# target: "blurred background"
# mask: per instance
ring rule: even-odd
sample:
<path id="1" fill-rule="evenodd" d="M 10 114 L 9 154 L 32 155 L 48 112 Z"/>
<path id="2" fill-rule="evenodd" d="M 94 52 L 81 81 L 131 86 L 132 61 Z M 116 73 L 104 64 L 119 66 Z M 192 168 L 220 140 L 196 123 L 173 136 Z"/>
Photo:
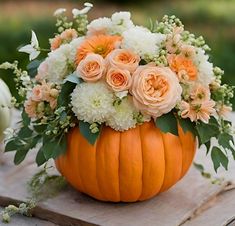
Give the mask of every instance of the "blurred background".
<path id="1" fill-rule="evenodd" d="M 180 18 L 185 25 L 185 29 L 195 33 L 197 35 L 203 35 L 209 45 L 212 49 L 211 54 L 211 58 L 215 65 L 220 66 L 225 72 L 224 81 L 235 86 L 235 0 L 142 0 L 105 0 L 89 0 L 95 6 L 89 14 L 89 19 L 93 19 L 99 17 L 109 16 L 116 11 L 131 11 L 133 21 L 142 25 L 148 25 L 150 18 L 160 20 L 163 15 L 168 14 L 173 14 Z M 28 62 L 28 55 L 16 52 L 20 45 L 29 43 L 31 35 L 31 29 L 35 30 L 40 42 L 40 46 L 45 48 L 49 46 L 48 39 L 53 36 L 55 29 L 55 19 L 52 15 L 56 8 L 67 8 L 69 12 L 73 7 L 82 8 L 84 1 L 74 0 L 30 0 L 26 1 L 16 0 L 0 0 L 0 63 L 7 61 L 13 62 L 16 59 L 20 59 L 20 66 L 25 66 Z M 0 71 L 0 77 L 4 79 L 14 94 L 15 91 L 12 76 L 10 72 Z M 235 107 L 235 97 L 232 105 Z"/>

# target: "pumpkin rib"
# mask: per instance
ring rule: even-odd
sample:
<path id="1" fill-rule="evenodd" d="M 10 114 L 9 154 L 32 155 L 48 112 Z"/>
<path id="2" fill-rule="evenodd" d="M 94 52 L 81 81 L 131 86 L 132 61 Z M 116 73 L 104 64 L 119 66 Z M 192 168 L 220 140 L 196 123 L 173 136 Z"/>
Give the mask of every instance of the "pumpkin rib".
<path id="1" fill-rule="evenodd" d="M 97 167 L 97 179 L 99 188 L 101 193 L 103 197 L 106 201 L 111 201 L 111 200 L 116 202 L 120 201 L 119 182 L 119 170 L 118 172 L 119 164 L 119 151 L 120 133 L 116 131 L 112 130 L 108 127 L 103 127 L 103 129 L 99 139 L 97 142 L 97 153 L 96 157 Z"/>
<path id="2" fill-rule="evenodd" d="M 143 165 L 143 175 L 142 179 L 143 183 L 142 193 L 138 200 L 145 200 L 150 198 L 157 194 L 160 190 L 163 183 L 164 177 L 165 168 L 164 157 L 164 148 L 160 130 L 156 128 L 153 122 L 149 122 L 151 123 L 141 125 L 140 130 L 140 134 L 142 147 Z M 157 178 L 154 181 L 153 178 Z M 148 141 L 151 140 L 151 142 Z"/>
<path id="3" fill-rule="evenodd" d="M 119 134 L 121 134 L 120 151 L 120 186 L 120 197 L 121 201 L 129 202 L 133 202 L 138 200 L 139 196 L 141 195 L 142 185 L 142 153 L 140 139 L 139 128 L 137 127 Z"/>
<path id="4" fill-rule="evenodd" d="M 195 139 L 196 139 L 192 133 L 188 132 L 185 133 L 182 128 L 178 125 L 179 137 L 182 147 L 183 156 L 182 161 L 182 167 L 181 178 L 187 173 L 189 168 L 191 165 L 195 155 L 197 143 Z"/>
<path id="5" fill-rule="evenodd" d="M 165 155 L 165 175 L 163 184 L 161 188 L 160 192 L 166 191 L 180 179 L 182 168 L 182 147 L 180 141 L 178 137 L 174 135 L 169 133 L 165 133 L 161 132 L 163 139 Z M 172 146 L 173 147 L 175 148 L 173 150 Z"/>

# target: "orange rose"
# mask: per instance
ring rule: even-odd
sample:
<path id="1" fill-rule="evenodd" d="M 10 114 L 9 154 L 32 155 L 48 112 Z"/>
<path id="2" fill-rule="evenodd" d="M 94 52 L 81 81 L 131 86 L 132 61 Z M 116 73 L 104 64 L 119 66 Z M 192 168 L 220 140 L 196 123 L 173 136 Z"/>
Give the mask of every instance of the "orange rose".
<path id="1" fill-rule="evenodd" d="M 168 60 L 170 68 L 175 72 L 176 72 L 180 80 L 188 80 L 195 81 L 197 78 L 198 71 L 192 60 L 182 55 L 178 55 L 172 54 L 168 56 Z"/>
<path id="2" fill-rule="evenodd" d="M 166 67 L 159 67 L 148 65 L 140 66 L 134 73 L 132 77 L 133 79 L 132 89 L 131 91 L 133 96 L 133 100 L 136 107 L 141 111 L 153 117 L 158 117 L 162 115 L 171 111 L 175 106 L 181 97 L 182 89 L 176 76 L 175 73 Z"/>
<path id="3" fill-rule="evenodd" d="M 129 50 L 121 49 L 115 49 L 117 50 L 113 50 L 106 58 L 108 63 L 111 67 L 116 67 L 120 69 L 122 69 L 130 71 L 132 73 L 135 71 L 138 66 L 140 61 L 140 57 L 136 54 Z"/>
<path id="4" fill-rule="evenodd" d="M 92 54 L 88 54 L 79 64 L 77 68 L 77 72 L 80 77 L 85 81 L 90 82 L 96 82 L 97 80 L 101 79 L 104 74 L 105 70 L 105 62 L 102 56 L 99 56 L 101 55 L 90 53 Z"/>
<path id="5" fill-rule="evenodd" d="M 132 83 L 132 78 L 130 73 L 128 70 L 124 70 L 116 68 L 112 68 L 108 70 L 106 77 L 106 81 L 109 86 L 116 92 L 119 92 L 124 91 L 129 89 Z"/>

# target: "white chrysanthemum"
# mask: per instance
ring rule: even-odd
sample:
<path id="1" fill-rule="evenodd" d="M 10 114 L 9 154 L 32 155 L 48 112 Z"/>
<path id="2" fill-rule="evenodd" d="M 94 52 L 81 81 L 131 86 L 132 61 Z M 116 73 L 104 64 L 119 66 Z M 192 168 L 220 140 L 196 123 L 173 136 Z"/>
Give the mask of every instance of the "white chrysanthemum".
<path id="1" fill-rule="evenodd" d="M 205 51 L 201 49 L 198 48 L 195 55 L 194 60 L 195 63 L 198 69 L 198 81 L 203 84 L 207 85 L 211 83 L 213 79 L 214 75 L 213 70 L 213 64 L 209 62 L 209 56 L 205 54 Z"/>
<path id="2" fill-rule="evenodd" d="M 130 12 L 117 12 L 113 14 L 111 18 L 112 24 L 111 32 L 113 33 L 122 34 L 124 31 L 129 30 L 129 29 L 134 27 L 134 25 L 131 19 L 131 15 Z"/>
<path id="3" fill-rule="evenodd" d="M 133 116 L 138 115 L 138 111 L 135 107 L 133 103 L 132 99 L 128 98 L 124 98 L 120 104 L 119 105 L 115 105 L 115 113 L 114 113 L 107 119 L 106 124 L 115 130 L 119 131 L 123 131 L 127 130 L 131 128 L 135 128 L 137 123 L 137 121 L 135 117 Z M 143 117 L 143 121 L 150 121 L 151 118 L 149 117 Z"/>
<path id="4" fill-rule="evenodd" d="M 135 28 L 131 28 L 123 33 L 123 38 L 122 47 L 124 48 L 133 50 L 135 53 L 140 55 L 143 59 L 147 58 L 148 59 L 152 59 L 156 56 L 158 55 L 160 45 L 162 42 L 166 37 L 165 35 L 157 33 L 153 33 L 151 32 L 147 29 L 143 27 L 137 26 L 133 27 Z"/>
<path id="5" fill-rule="evenodd" d="M 76 87 L 71 95 L 72 96 L 72 100 L 71 102 L 73 107 L 73 111 L 79 120 L 82 120 L 89 123 L 95 123 L 93 122 L 101 123 L 105 122 L 108 117 L 110 117 L 110 115 L 114 113 L 113 100 L 113 93 L 109 90 L 105 84 L 101 82 L 96 82 L 98 83 L 82 83 L 78 85 Z"/>
<path id="6" fill-rule="evenodd" d="M 112 25 L 111 19 L 106 17 L 104 17 L 102 18 L 96 19 L 92 21 L 91 22 L 87 27 L 88 31 L 87 34 L 90 35 L 104 34 L 109 33 L 110 29 L 111 29 Z"/>
<path id="7" fill-rule="evenodd" d="M 77 50 L 80 45 L 84 40 L 84 37 L 81 37 L 74 39 L 69 43 L 70 47 L 70 51 L 67 57 L 68 57 L 69 62 L 73 63 L 75 62 L 75 58 L 76 56 Z"/>

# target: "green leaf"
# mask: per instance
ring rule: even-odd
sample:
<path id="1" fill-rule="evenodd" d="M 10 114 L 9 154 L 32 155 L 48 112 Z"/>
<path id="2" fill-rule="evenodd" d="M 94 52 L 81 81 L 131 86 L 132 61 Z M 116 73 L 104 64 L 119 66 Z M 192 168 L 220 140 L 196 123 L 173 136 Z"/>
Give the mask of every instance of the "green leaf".
<path id="1" fill-rule="evenodd" d="M 22 121 L 24 126 L 28 126 L 29 125 L 31 120 L 27 113 L 26 114 L 25 109 L 23 109 L 21 116 L 22 117 Z"/>
<path id="2" fill-rule="evenodd" d="M 6 145 L 5 148 L 5 152 L 16 151 L 20 148 L 21 148 L 25 145 L 22 144 L 22 142 L 20 142 L 20 139 L 14 138 L 14 139 L 9 141 Z"/>
<path id="3" fill-rule="evenodd" d="M 30 129 L 29 128 L 28 126 L 25 126 L 21 128 L 17 135 L 18 135 L 18 137 L 22 139 L 31 137 L 33 133 L 34 132 Z"/>
<path id="4" fill-rule="evenodd" d="M 73 91 L 76 86 L 76 84 L 68 81 L 62 85 L 62 88 L 58 98 L 58 104 L 59 108 L 61 106 L 68 106 L 68 103 L 69 105 L 71 99 L 70 95 Z"/>
<path id="5" fill-rule="evenodd" d="M 38 166 L 40 166 L 44 164 L 47 160 L 44 155 L 43 150 L 44 149 L 40 148 L 37 154 L 36 158 L 36 162 Z"/>
<path id="6" fill-rule="evenodd" d="M 79 121 L 79 129 L 81 133 L 91 145 L 94 145 L 100 133 L 101 128 L 100 126 L 99 132 L 95 133 L 92 133 L 90 129 L 90 124 L 86 122 L 82 121 Z"/>
<path id="7" fill-rule="evenodd" d="M 206 151 L 206 155 L 209 153 L 211 145 L 211 141 L 210 140 L 203 145 L 205 145 L 207 150 Z"/>
<path id="8" fill-rule="evenodd" d="M 177 120 L 173 112 L 169 112 L 169 113 L 163 115 L 157 118 L 155 122 L 156 127 L 160 128 L 161 131 L 165 133 L 171 133 L 177 136 L 178 136 L 178 133 Z"/>
<path id="9" fill-rule="evenodd" d="M 67 142 L 66 135 L 62 135 L 62 137 L 58 138 L 58 137 L 51 140 L 49 138 L 45 137 L 44 136 L 43 146 L 41 148 L 45 157 L 46 160 L 49 160 L 51 158 L 55 159 L 60 155 L 66 152 Z"/>
<path id="10" fill-rule="evenodd" d="M 186 119 L 178 118 L 179 123 L 182 128 L 185 134 L 187 131 L 188 131 L 195 135 L 196 135 L 195 126 L 196 126 L 195 123 L 191 122 L 190 119 Z"/>
<path id="11" fill-rule="evenodd" d="M 226 155 L 217 147 L 213 147 L 211 152 L 211 156 L 214 166 L 215 171 L 217 172 L 217 170 L 220 166 L 221 164 L 227 171 L 228 167 L 228 159 Z"/>
<path id="12" fill-rule="evenodd" d="M 227 133 L 221 133 L 218 138 L 218 143 L 225 149 L 231 150 L 232 151 L 233 149 L 230 144 L 229 142 L 232 141 L 233 143 L 233 136 Z"/>
<path id="13" fill-rule="evenodd" d="M 220 132 L 219 129 L 219 125 L 217 124 L 212 123 L 214 122 L 206 124 L 202 122 L 201 122 L 196 125 L 197 132 L 200 140 L 200 144 L 204 144 L 208 142 L 212 137 L 216 137 L 218 136 Z"/>
<path id="14" fill-rule="evenodd" d="M 27 66 L 28 74 L 31 75 L 29 76 L 33 78 L 37 75 L 38 71 L 38 68 L 42 62 L 42 60 L 33 60 L 35 61 L 31 61 Z"/>
<path id="15" fill-rule="evenodd" d="M 45 132 L 47 128 L 48 124 L 37 124 L 39 125 L 34 125 L 34 129 L 36 132 L 42 134 L 40 133 L 45 133 Z"/>
<path id="16" fill-rule="evenodd" d="M 195 162 L 193 164 L 196 169 L 202 173 L 203 171 L 204 173 L 204 168 L 202 164 L 199 164 Z"/>
<path id="17" fill-rule="evenodd" d="M 63 83 L 69 82 L 77 84 L 79 84 L 83 82 L 83 80 L 77 76 L 76 72 L 73 73 L 69 75 L 69 76 L 64 79 Z"/>
<path id="18" fill-rule="evenodd" d="M 18 150 L 15 155 L 14 159 L 14 163 L 17 165 L 19 165 L 25 158 L 29 150 L 30 149 L 23 149 L 25 148 Z"/>

